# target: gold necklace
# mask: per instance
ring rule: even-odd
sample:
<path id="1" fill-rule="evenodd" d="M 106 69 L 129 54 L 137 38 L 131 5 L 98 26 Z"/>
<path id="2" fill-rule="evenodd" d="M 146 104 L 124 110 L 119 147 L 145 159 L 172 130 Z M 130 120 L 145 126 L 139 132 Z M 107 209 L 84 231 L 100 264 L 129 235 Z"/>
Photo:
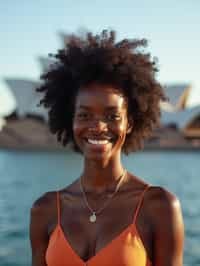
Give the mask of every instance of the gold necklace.
<path id="1" fill-rule="evenodd" d="M 96 222 L 97 218 L 97 215 L 102 212 L 111 200 L 118 191 L 122 182 L 124 179 L 126 175 L 127 171 L 125 169 L 121 176 L 120 174 L 119 180 L 120 179 L 118 183 L 114 192 L 110 195 L 108 200 L 106 201 L 102 207 L 97 210 L 96 211 L 92 209 L 88 202 L 85 191 L 84 191 L 82 183 L 82 179 L 80 177 L 80 189 L 83 195 L 83 199 L 84 199 L 86 205 L 92 214 L 89 217 L 89 221 L 92 223 Z"/>

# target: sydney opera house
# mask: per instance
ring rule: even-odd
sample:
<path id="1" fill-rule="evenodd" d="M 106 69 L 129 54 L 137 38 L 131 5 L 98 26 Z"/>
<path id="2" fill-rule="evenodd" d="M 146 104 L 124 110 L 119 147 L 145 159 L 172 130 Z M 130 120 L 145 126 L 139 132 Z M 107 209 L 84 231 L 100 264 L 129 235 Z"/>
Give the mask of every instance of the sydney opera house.
<path id="1" fill-rule="evenodd" d="M 21 149 L 63 150 L 60 144 L 58 144 L 54 136 L 49 132 L 47 124 L 47 112 L 41 107 L 36 106 L 39 102 L 41 95 L 35 92 L 35 88 L 39 85 L 39 81 L 24 79 L 5 78 L 4 81 L 7 85 L 15 98 L 17 105 L 15 110 L 10 114 L 5 117 L 1 118 L 0 129 L 0 148 Z M 190 84 L 175 84 L 173 85 L 163 85 L 164 89 L 169 101 L 160 103 L 161 109 L 161 121 L 159 126 L 155 129 L 153 134 L 145 143 L 145 149 L 200 149 L 200 105 L 193 107 L 187 107 L 187 103 L 192 87 Z M 39 57 L 38 59 L 43 72 L 49 67 L 51 60 L 43 57 Z M 65 35 L 61 36 L 65 41 Z"/>

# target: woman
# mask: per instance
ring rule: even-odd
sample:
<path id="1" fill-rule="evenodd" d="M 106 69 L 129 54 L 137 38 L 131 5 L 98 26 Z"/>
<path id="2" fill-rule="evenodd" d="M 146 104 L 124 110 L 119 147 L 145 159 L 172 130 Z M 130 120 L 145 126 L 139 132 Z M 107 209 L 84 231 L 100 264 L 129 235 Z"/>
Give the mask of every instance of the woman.
<path id="1" fill-rule="evenodd" d="M 71 143 L 75 150 L 82 153 L 84 160 L 84 165 L 81 175 L 73 183 L 59 191 L 47 192 L 33 204 L 31 211 L 30 236 L 32 251 L 32 266 L 38 266 L 72 266 L 95 265 L 122 266 L 182 266 L 184 230 L 180 205 L 177 197 L 162 187 L 151 185 L 126 170 L 121 161 L 121 152 L 127 154 L 140 148 L 145 137 L 149 136 L 154 126 L 158 123 L 160 114 L 159 107 L 159 101 L 165 99 L 161 86 L 155 79 L 156 67 L 150 56 L 138 48 L 146 45 L 146 40 L 126 40 L 116 43 L 114 32 L 103 31 L 100 35 L 93 36 L 90 32 L 85 39 L 74 35 L 69 37 L 65 48 L 55 55 L 56 61 L 52 68 L 42 76 L 44 82 L 37 90 L 45 94 L 41 102 L 48 109 L 50 129 L 64 145 Z"/>

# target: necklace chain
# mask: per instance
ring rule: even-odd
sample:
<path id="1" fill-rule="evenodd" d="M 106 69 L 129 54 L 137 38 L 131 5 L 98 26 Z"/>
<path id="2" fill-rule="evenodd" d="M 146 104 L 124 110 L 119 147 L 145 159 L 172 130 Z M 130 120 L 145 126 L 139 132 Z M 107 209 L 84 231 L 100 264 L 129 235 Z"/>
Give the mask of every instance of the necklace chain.
<path id="1" fill-rule="evenodd" d="M 87 197 L 82 184 L 82 180 L 80 177 L 80 189 L 83 195 L 83 198 L 86 205 L 92 214 L 89 218 L 90 222 L 95 222 L 96 220 L 96 215 L 102 212 L 107 206 L 110 202 L 111 200 L 118 191 L 122 182 L 124 179 L 126 175 L 126 174 L 127 171 L 125 169 L 121 176 L 120 174 L 119 180 L 120 179 L 116 187 L 114 192 L 110 195 L 108 200 L 106 201 L 102 207 L 97 210 L 96 211 L 92 209 L 88 202 Z"/>

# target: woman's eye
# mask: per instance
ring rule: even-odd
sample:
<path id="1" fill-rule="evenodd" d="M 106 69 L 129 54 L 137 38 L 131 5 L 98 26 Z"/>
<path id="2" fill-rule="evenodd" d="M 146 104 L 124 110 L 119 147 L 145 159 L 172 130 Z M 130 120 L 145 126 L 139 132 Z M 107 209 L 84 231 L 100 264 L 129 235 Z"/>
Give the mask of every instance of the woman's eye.
<path id="1" fill-rule="evenodd" d="M 111 120 L 119 120 L 121 118 L 120 115 L 116 114 L 110 114 L 109 116 L 108 114 L 108 119 Z"/>
<path id="2" fill-rule="evenodd" d="M 77 117 L 81 119 L 85 119 L 89 118 L 89 115 L 86 113 L 81 113 L 77 114 Z"/>

